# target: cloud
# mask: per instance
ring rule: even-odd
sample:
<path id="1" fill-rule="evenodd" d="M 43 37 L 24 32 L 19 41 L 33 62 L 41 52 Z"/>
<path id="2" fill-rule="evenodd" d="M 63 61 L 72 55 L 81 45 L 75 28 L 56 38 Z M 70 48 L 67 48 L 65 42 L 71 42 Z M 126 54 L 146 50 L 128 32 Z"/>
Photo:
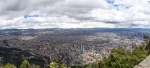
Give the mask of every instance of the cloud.
<path id="1" fill-rule="evenodd" d="M 129 28 L 146 27 L 150 27 L 150 4 L 149 0 L 103 0 L 39 0 L 41 1 L 33 0 L 28 1 L 24 0 L 1 0 L 0 3 L 0 22 L 1 20 L 0 27 L 1 29 L 14 28 L 122 28 L 122 27 L 126 28 L 131 27 Z M 37 17 L 32 17 L 24 18 L 24 15 L 30 15 L 28 16 L 36 15 L 40 15 Z"/>

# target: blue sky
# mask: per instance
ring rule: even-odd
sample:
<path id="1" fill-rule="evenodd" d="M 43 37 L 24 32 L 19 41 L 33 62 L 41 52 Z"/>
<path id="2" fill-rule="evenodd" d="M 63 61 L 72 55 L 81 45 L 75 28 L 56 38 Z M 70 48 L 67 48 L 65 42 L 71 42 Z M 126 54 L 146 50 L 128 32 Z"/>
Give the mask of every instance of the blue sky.
<path id="1" fill-rule="evenodd" d="M 106 0 L 108 3 L 113 4 L 115 1 L 116 0 Z"/>
<path id="2" fill-rule="evenodd" d="M 150 26 L 150 0 L 37 0 L 32 0 L 28 1 L 24 0 L 0 0 L 0 18 L 1 22 L 0 25 L 0 29 L 8 29 L 15 28 L 22 29 L 33 28 L 37 29 L 44 28 L 149 28 Z"/>

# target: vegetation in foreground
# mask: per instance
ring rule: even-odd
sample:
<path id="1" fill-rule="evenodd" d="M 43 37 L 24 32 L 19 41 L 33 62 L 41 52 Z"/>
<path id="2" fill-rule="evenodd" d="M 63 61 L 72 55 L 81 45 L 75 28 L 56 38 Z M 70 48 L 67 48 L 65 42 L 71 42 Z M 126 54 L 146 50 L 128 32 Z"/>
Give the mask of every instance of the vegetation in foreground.
<path id="1" fill-rule="evenodd" d="M 130 53 L 130 51 L 126 52 L 125 51 L 123 47 L 120 47 L 120 46 L 113 49 L 112 50 L 108 58 L 104 58 L 103 60 L 96 62 L 95 63 L 84 66 L 79 66 L 74 68 L 132 68 L 136 65 L 138 64 L 150 54 L 150 39 L 149 37 L 144 35 L 144 39 L 146 43 L 146 45 L 143 45 L 135 47 Z"/>
<path id="2" fill-rule="evenodd" d="M 128 51 L 129 52 L 125 52 L 124 48 L 120 46 L 113 49 L 112 50 L 109 56 L 109 57 L 103 59 L 103 60 L 95 62 L 95 63 L 83 66 L 76 66 L 68 67 L 64 64 L 60 62 L 52 62 L 50 63 L 48 68 L 132 68 L 136 65 L 138 64 L 150 54 L 150 38 L 148 36 L 144 36 L 144 39 L 147 44 L 145 45 L 138 46 L 133 49 L 132 52 Z M 36 65 L 30 65 L 30 64 L 27 59 L 24 58 L 24 59 L 21 65 L 20 64 L 20 68 L 40 68 L 40 66 Z M 18 68 L 14 65 L 9 63 L 6 64 L 1 66 L 4 68 Z"/>

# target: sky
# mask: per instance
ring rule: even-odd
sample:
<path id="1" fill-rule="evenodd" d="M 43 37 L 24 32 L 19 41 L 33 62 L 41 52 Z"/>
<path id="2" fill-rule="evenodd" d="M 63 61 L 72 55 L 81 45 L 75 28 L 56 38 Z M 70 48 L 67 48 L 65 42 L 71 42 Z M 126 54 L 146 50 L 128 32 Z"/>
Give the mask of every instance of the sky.
<path id="1" fill-rule="evenodd" d="M 54 28 L 150 28 L 150 0 L 0 0 L 0 29 L 27 29 L 31 28 L 35 29 Z"/>

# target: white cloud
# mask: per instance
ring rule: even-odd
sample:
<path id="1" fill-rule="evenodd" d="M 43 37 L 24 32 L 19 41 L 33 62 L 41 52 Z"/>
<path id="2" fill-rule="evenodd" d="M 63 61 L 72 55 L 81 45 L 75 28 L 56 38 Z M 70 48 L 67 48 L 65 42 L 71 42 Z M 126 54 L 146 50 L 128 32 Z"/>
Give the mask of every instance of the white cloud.
<path id="1" fill-rule="evenodd" d="M 0 3 L 0 18 L 1 24 L 0 22 L 0 27 L 4 29 L 7 28 L 113 28 L 118 27 L 116 28 L 123 27 L 150 27 L 150 2 L 149 4 L 148 0 L 115 0 L 113 1 L 115 2 L 111 2 L 112 0 L 108 3 L 106 0 L 60 0 L 54 1 L 56 0 L 46 0 L 38 1 L 34 0 L 28 1 L 28 3 L 24 0 L 13 0 L 12 2 L 8 0 L 1 0 Z M 32 15 L 38 15 L 41 17 L 32 17 L 25 19 L 23 16 L 27 14 Z"/>
<path id="2" fill-rule="evenodd" d="M 84 22 L 82 23 L 77 24 L 79 23 L 62 23 L 60 26 L 60 28 L 114 28 L 116 26 L 112 24 L 108 24 L 100 22 Z"/>

